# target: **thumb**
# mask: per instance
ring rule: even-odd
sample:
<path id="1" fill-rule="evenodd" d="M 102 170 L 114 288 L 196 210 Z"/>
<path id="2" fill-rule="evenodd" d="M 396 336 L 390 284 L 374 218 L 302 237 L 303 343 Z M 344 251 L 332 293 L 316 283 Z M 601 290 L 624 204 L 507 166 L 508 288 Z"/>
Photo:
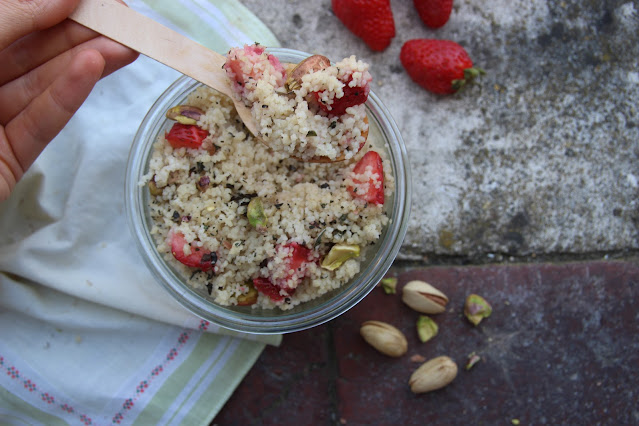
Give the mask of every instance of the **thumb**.
<path id="1" fill-rule="evenodd" d="M 75 8 L 80 0 L 2 0 L 0 3 L 0 51 L 18 39 L 32 32 L 48 28 L 57 24 L 65 19 Z"/>

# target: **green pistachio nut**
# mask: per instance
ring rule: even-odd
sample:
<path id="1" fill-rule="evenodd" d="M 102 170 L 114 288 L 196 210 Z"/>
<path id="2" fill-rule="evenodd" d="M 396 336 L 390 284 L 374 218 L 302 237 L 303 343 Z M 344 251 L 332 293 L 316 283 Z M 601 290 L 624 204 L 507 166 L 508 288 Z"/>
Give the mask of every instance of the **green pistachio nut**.
<path id="1" fill-rule="evenodd" d="M 467 318 L 470 322 L 476 326 L 485 318 L 488 318 L 492 312 L 492 308 L 488 302 L 482 297 L 476 294 L 472 294 L 467 297 L 465 302 L 464 309 L 464 313 Z"/>
<path id="2" fill-rule="evenodd" d="M 417 330 L 419 338 L 422 343 L 426 342 L 434 337 L 438 334 L 438 325 L 430 318 L 426 316 L 419 316 L 417 323 Z"/>
<path id="3" fill-rule="evenodd" d="M 264 212 L 263 205 L 261 199 L 256 197 L 251 200 L 248 205 L 247 210 L 247 216 L 250 224 L 254 227 L 259 231 L 265 230 L 267 226 L 267 219 Z"/>
<path id="4" fill-rule="evenodd" d="M 252 305 L 256 303 L 258 298 L 258 292 L 255 288 L 251 282 L 247 282 L 246 285 L 248 287 L 248 291 L 246 293 L 242 294 L 237 297 L 237 304 L 240 306 L 248 306 Z"/>
<path id="5" fill-rule="evenodd" d="M 162 195 L 163 189 L 158 187 L 155 181 L 155 174 L 152 179 L 148 182 L 148 187 L 151 195 L 154 196 Z"/>
<path id="6" fill-rule="evenodd" d="M 334 271 L 338 268 L 348 260 L 352 258 L 358 257 L 360 254 L 360 249 L 358 245 L 336 244 L 331 249 L 328 254 L 321 263 L 321 267 L 330 271 Z"/>
<path id="7" fill-rule="evenodd" d="M 396 294 L 396 289 L 398 281 L 398 279 L 393 277 L 389 278 L 385 278 L 381 280 L 381 284 L 382 288 L 386 294 Z"/>
<path id="8" fill-rule="evenodd" d="M 465 367 L 466 370 L 469 370 L 482 359 L 481 358 L 480 356 L 474 352 L 473 352 L 468 355 L 468 359 L 466 364 Z"/>

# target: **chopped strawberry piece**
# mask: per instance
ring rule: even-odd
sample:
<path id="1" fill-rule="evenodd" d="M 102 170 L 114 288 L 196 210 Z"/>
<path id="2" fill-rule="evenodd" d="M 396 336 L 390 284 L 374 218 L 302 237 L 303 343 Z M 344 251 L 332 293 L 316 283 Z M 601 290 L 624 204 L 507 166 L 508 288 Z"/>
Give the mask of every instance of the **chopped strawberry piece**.
<path id="1" fill-rule="evenodd" d="M 285 296 L 281 295 L 280 292 L 281 288 L 275 285 L 267 278 L 258 277 L 253 279 L 253 284 L 258 291 L 263 294 L 269 297 L 272 301 L 278 302 L 284 300 Z M 296 290 L 291 288 L 286 294 L 290 295 Z"/>
<path id="2" fill-rule="evenodd" d="M 312 251 L 304 246 L 294 242 L 276 247 L 279 256 L 279 254 L 286 250 L 290 252 L 284 263 L 283 270 L 288 272 L 285 278 L 281 278 L 275 281 L 276 284 L 283 288 L 289 287 L 295 288 L 305 273 L 306 263 L 312 262 L 311 255 L 312 255 Z M 294 271 L 291 274 L 290 271 Z"/>
<path id="3" fill-rule="evenodd" d="M 171 146 L 177 149 L 183 147 L 197 149 L 201 147 L 203 141 L 209 134 L 209 132 L 195 125 L 187 125 L 179 123 L 175 123 L 171 129 L 164 136 Z"/>
<path id="4" fill-rule="evenodd" d="M 340 98 L 334 98 L 332 105 L 327 105 L 321 101 L 321 96 L 323 92 L 314 92 L 315 97 L 318 102 L 321 109 L 325 112 L 332 116 L 339 116 L 344 114 L 347 108 L 365 103 L 368 97 L 370 91 L 370 87 L 368 83 L 364 87 L 358 86 L 352 87 L 348 85 L 352 79 L 350 76 L 343 89 L 343 96 Z"/>
<path id="5" fill-rule="evenodd" d="M 191 249 L 191 253 L 187 255 L 184 252 L 184 247 L 187 243 L 183 234 L 179 232 L 172 232 L 170 237 L 171 247 L 171 251 L 176 260 L 185 265 L 191 267 L 199 268 L 203 271 L 208 271 L 212 269 L 217 260 L 217 255 L 216 253 L 202 247 L 198 247 L 192 243 L 190 245 Z"/>
<path id="6" fill-rule="evenodd" d="M 374 151 L 369 151 L 363 156 L 355 166 L 353 172 L 354 176 L 353 178 L 354 186 L 349 186 L 347 189 L 354 198 L 358 198 L 374 204 L 380 205 L 384 205 L 384 190 L 383 181 L 384 177 L 382 160 L 379 154 Z M 361 180 L 360 176 L 370 174 L 365 180 Z"/>
<path id="7" fill-rule="evenodd" d="M 284 298 L 280 292 L 282 289 L 288 296 L 292 295 L 306 274 L 307 263 L 308 264 L 313 262 L 313 252 L 309 249 L 295 242 L 293 242 L 275 247 L 279 257 L 282 254 L 285 257 L 283 263 L 275 265 L 273 269 L 273 276 L 269 278 L 258 277 L 253 280 L 255 288 L 260 292 L 266 295 L 274 301 L 282 301 Z"/>

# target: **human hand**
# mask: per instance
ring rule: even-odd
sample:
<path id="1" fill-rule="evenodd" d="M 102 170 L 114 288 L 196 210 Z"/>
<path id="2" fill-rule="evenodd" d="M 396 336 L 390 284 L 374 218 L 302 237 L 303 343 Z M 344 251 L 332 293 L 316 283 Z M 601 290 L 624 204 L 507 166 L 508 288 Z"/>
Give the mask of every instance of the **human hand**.
<path id="1" fill-rule="evenodd" d="M 7 199 L 14 186 L 46 146 L 62 129 L 85 100 L 98 80 L 135 60 L 137 53 L 66 18 L 75 8 L 79 0 L 1 0 L 0 5 L 0 65 L 0 119 L 0 201 Z"/>

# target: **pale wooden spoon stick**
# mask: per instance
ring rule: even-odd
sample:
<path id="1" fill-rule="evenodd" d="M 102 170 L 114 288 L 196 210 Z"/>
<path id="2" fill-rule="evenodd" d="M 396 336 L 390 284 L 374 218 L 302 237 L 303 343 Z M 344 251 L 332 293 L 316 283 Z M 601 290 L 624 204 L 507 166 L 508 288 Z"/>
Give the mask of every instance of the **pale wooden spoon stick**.
<path id="1" fill-rule="evenodd" d="M 174 31 L 114 0 L 82 0 L 69 18 L 144 55 L 168 66 L 230 97 L 233 101 L 240 117 L 252 135 L 257 135 L 257 126 L 248 107 L 234 98 L 230 82 L 221 66 L 227 61 L 225 57 Z"/>

